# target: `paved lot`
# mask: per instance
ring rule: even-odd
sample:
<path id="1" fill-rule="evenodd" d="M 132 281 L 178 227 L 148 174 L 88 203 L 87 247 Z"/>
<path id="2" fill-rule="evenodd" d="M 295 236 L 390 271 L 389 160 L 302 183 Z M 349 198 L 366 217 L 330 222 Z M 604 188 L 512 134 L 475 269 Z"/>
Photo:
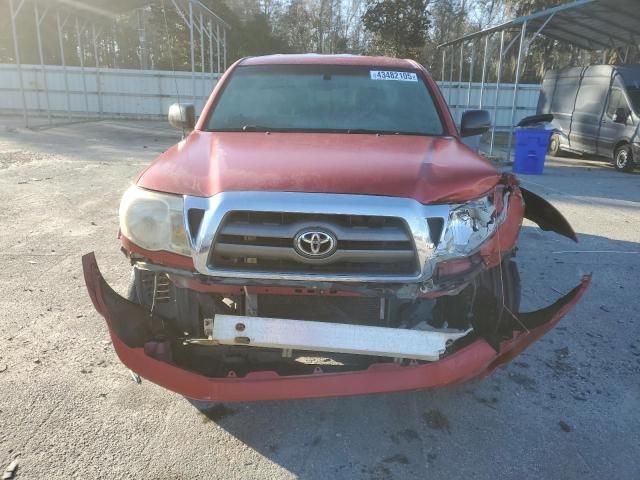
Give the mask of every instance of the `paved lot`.
<path id="1" fill-rule="evenodd" d="M 384 479 L 469 478 L 566 479 L 640 479 L 640 301 L 637 293 L 640 270 L 640 175 L 621 175 L 604 163 L 579 159 L 551 159 L 544 176 L 523 178 L 524 184 L 553 201 L 572 222 L 581 239 L 579 245 L 526 224 L 523 230 L 519 260 L 523 278 L 524 308 L 542 307 L 575 285 L 583 273 L 594 272 L 593 286 L 576 309 L 556 329 L 510 365 L 488 379 L 444 390 L 334 399 L 223 405 L 202 413 L 184 399 L 145 381 L 138 386 L 114 355 L 104 322 L 93 309 L 82 282 L 80 254 L 93 250 L 108 281 L 123 293 L 129 271 L 116 239 L 118 197 L 146 164 L 178 137 L 160 123 L 128 122 L 96 122 L 33 132 L 0 128 L 0 428 L 0 465 L 3 469 L 14 457 L 19 457 L 18 479 L 97 478 L 192 479 Z"/>

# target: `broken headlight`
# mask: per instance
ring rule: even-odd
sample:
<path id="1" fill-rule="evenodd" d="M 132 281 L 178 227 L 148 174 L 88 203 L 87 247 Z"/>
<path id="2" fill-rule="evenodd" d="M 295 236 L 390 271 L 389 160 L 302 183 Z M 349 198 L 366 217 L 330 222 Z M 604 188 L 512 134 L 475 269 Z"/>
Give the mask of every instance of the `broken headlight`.
<path id="1" fill-rule="evenodd" d="M 442 254 L 449 256 L 467 256 L 474 252 L 493 235 L 500 221 L 497 215 L 495 206 L 489 196 L 463 204 L 452 206 L 444 235 L 438 249 Z"/>
<path id="2" fill-rule="evenodd" d="M 182 196 L 151 191 L 132 186 L 125 193 L 120 203 L 119 216 L 121 233 L 129 240 L 145 250 L 156 251 L 168 251 L 187 256 L 191 253 L 184 223 L 184 204 Z"/>

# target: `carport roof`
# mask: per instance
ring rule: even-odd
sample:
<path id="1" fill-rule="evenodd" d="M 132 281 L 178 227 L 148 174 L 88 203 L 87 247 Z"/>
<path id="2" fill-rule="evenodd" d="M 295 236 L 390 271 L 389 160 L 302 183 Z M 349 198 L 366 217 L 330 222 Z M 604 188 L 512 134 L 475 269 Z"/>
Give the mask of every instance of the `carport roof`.
<path id="1" fill-rule="evenodd" d="M 66 7 L 86 16 L 90 15 L 106 17 L 114 17 L 114 15 L 128 12 L 135 9 L 144 7 L 159 0 L 39 0 L 45 6 Z M 167 4 L 172 4 L 178 8 L 178 4 L 183 5 L 191 3 L 197 8 L 200 8 L 205 15 L 209 16 L 226 28 L 230 27 L 225 21 L 199 0 L 170 0 Z"/>
<path id="2" fill-rule="evenodd" d="M 540 31 L 541 35 L 560 41 L 568 42 L 586 50 L 600 50 L 623 47 L 640 44 L 640 35 L 638 35 L 638 25 L 640 25 L 640 9 L 638 9 L 638 0 L 579 0 L 511 20 L 500 25 L 471 34 L 440 45 L 439 48 L 445 47 L 503 30 L 511 30 L 518 29 L 526 22 L 528 31 Z"/>

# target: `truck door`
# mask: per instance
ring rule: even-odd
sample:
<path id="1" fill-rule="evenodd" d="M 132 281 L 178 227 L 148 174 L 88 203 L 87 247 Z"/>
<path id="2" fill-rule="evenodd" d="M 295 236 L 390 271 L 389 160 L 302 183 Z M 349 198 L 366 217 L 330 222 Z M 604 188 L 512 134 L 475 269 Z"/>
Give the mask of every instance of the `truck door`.
<path id="1" fill-rule="evenodd" d="M 602 118 L 598 142 L 598 154 L 603 156 L 610 157 L 613 155 L 613 149 L 617 141 L 624 138 L 631 138 L 635 129 L 631 113 L 631 109 L 622 89 L 614 86 L 611 90 L 607 104 L 606 110 Z"/>
<path id="2" fill-rule="evenodd" d="M 597 141 L 600 128 L 600 124 L 609 88 L 609 83 L 610 79 L 606 77 L 586 77 L 585 75 L 581 83 L 575 103 L 575 107 L 572 118 L 570 135 L 569 137 L 571 149 L 590 154 L 597 154 Z"/>

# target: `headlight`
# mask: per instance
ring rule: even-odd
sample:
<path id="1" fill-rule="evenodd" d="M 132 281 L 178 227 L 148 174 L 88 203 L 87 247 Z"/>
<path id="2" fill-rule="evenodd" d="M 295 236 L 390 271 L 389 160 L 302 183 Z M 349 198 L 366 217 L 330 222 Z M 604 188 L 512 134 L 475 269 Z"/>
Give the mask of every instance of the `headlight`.
<path id="1" fill-rule="evenodd" d="M 491 237 L 502 220 L 502 216 L 498 218 L 495 206 L 488 196 L 484 198 L 453 207 L 450 212 L 448 224 L 442 241 L 438 248 L 441 253 L 450 256 L 467 256 L 474 252 L 486 241 Z M 506 202 L 505 207 L 501 213 L 506 213 Z"/>
<path id="2" fill-rule="evenodd" d="M 150 191 L 132 186 L 125 193 L 120 204 L 119 215 L 121 232 L 128 239 L 143 249 L 154 251 L 168 251 L 184 255 L 191 254 L 184 223 L 184 202 L 181 196 Z"/>

